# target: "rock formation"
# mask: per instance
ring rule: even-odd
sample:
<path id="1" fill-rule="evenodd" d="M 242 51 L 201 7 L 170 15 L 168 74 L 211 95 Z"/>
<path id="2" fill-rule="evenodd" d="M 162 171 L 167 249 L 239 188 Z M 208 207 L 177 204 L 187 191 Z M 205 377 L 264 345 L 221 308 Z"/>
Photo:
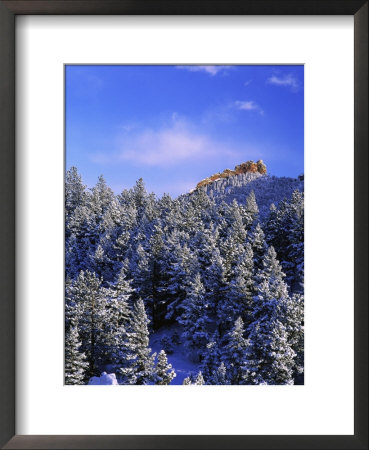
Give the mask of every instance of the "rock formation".
<path id="1" fill-rule="evenodd" d="M 222 173 L 217 173 L 209 177 L 202 180 L 196 185 L 196 189 L 200 187 L 205 186 L 219 179 L 249 172 L 255 173 L 258 172 L 261 174 L 265 174 L 267 170 L 265 165 L 262 160 L 258 160 L 256 163 L 251 160 L 240 164 L 235 167 L 234 170 L 226 169 Z"/>

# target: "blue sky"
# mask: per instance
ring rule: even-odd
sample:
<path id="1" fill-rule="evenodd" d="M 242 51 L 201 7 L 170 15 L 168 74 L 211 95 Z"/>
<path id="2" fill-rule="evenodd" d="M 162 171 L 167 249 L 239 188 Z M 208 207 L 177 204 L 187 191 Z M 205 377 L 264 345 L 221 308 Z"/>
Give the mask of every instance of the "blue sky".
<path id="1" fill-rule="evenodd" d="M 117 193 L 133 186 L 138 178 L 143 177 L 147 190 L 160 196 L 165 192 L 175 196 L 189 191 L 203 178 L 251 159 L 263 159 L 271 175 L 295 177 L 304 171 L 304 70 L 302 66 L 89 66 L 66 66 L 66 167 L 76 166 L 87 186 L 92 187 L 102 173 L 109 186 Z"/>

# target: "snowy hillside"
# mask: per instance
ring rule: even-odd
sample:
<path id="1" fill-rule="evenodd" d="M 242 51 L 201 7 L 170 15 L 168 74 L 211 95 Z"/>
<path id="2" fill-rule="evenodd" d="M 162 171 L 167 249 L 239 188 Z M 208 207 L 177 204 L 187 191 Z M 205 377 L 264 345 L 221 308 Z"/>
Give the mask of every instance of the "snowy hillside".
<path id="1" fill-rule="evenodd" d="M 224 201 L 229 204 L 235 199 L 240 204 L 245 204 L 247 196 L 254 191 L 261 219 L 265 218 L 269 211 L 272 202 L 277 206 L 284 198 L 290 198 L 294 190 L 304 191 L 304 182 L 295 178 L 270 176 L 266 174 L 262 175 L 259 173 L 248 173 L 237 175 L 227 178 L 217 180 L 203 188 L 208 196 L 214 199 L 218 203 Z"/>

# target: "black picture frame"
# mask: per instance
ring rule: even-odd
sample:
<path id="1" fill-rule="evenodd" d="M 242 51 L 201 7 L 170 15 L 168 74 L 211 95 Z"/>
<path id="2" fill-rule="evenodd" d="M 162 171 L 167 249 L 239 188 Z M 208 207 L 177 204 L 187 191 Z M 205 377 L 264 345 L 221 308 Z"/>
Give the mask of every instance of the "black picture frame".
<path id="1" fill-rule="evenodd" d="M 368 1 L 362 0 L 149 0 L 14 0 L 0 1 L 0 250 L 0 445 L 8 449 L 179 449 L 368 449 L 368 127 Z M 354 245 L 354 293 L 355 323 L 354 342 L 355 346 L 354 381 L 354 435 L 292 436 L 252 436 L 248 435 L 220 436 L 136 436 L 132 435 L 116 436 L 15 436 L 15 298 L 16 290 L 15 267 L 15 228 L 16 224 L 15 183 L 15 17 L 21 14 L 122 14 L 126 15 L 139 14 L 155 15 L 159 14 L 262 15 L 354 15 L 354 61 L 355 77 L 354 100 L 355 104 L 354 133 L 354 168 L 355 172 L 354 225 L 355 236 Z"/>

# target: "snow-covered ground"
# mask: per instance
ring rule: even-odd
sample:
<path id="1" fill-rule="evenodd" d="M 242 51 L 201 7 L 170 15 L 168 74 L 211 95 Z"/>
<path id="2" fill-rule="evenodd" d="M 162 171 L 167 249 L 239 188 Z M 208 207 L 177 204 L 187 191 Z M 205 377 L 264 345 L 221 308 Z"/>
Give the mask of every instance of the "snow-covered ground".
<path id="1" fill-rule="evenodd" d="M 191 372 L 196 376 L 200 369 L 199 364 L 190 361 L 186 354 L 186 350 L 181 342 L 179 345 L 173 345 L 173 353 L 167 355 L 168 361 L 173 367 L 176 373 L 176 377 L 172 380 L 171 385 L 182 385 L 183 381 Z M 151 335 L 150 336 L 150 346 L 153 352 L 159 353 L 162 348 L 160 341 L 164 335 L 171 336 L 176 330 L 180 336 L 182 331 L 179 325 L 174 324 L 167 327 L 163 327 Z"/>
<path id="2" fill-rule="evenodd" d="M 100 377 L 92 377 L 89 381 L 88 385 L 118 385 L 117 378 L 116 380 L 116 376 L 114 373 L 108 374 L 105 372 L 103 372 Z"/>

